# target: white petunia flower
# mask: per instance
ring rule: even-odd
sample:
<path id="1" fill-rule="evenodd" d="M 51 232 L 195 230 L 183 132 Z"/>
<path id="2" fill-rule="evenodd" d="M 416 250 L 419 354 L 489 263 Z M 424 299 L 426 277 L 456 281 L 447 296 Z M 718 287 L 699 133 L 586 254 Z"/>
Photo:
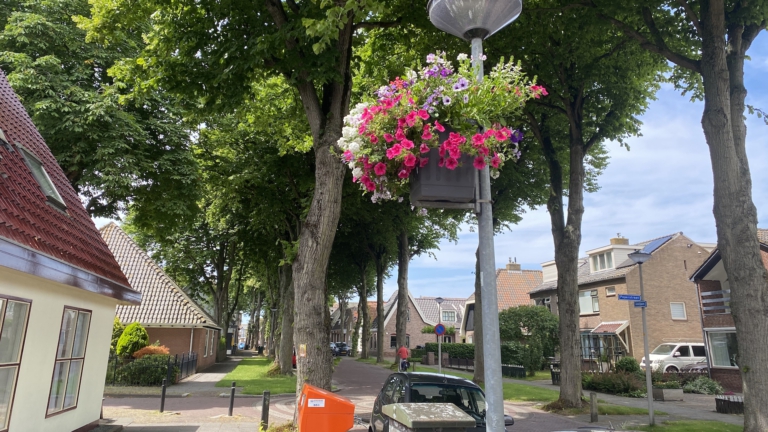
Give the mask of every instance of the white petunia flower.
<path id="1" fill-rule="evenodd" d="M 353 153 L 355 153 L 359 152 L 360 148 L 360 144 L 356 141 L 350 142 L 347 148 L 349 150 Z"/>
<path id="2" fill-rule="evenodd" d="M 345 139 L 349 140 L 354 139 L 358 134 L 358 130 L 353 127 L 344 127 L 342 130 L 342 134 Z"/>
<path id="3" fill-rule="evenodd" d="M 356 178 L 361 178 L 363 174 L 363 173 L 362 169 L 358 167 L 352 170 L 352 175 Z"/>
<path id="4" fill-rule="evenodd" d="M 457 56 L 457 60 L 460 61 L 466 60 L 468 57 L 468 55 L 464 53 L 462 53 Z"/>
<path id="5" fill-rule="evenodd" d="M 355 161 L 351 161 L 348 165 L 351 170 L 354 170 L 356 167 Z"/>

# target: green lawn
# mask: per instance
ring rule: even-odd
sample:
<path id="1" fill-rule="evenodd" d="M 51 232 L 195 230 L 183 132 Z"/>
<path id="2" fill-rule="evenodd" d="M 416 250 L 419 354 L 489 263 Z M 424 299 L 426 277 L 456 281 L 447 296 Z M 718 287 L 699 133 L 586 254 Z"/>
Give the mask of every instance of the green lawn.
<path id="1" fill-rule="evenodd" d="M 272 395 L 288 393 L 295 393 L 296 389 L 296 380 L 295 376 L 287 377 L 284 376 L 272 377 L 266 375 L 272 364 L 272 361 L 266 358 L 253 358 L 251 359 L 243 359 L 233 371 L 228 374 L 220 381 L 216 385 L 216 387 L 230 387 L 232 382 L 235 381 L 238 387 L 243 386 L 243 394 L 262 394 L 264 390 L 269 390 Z"/>
<path id="2" fill-rule="evenodd" d="M 544 380 L 549 380 L 551 379 L 551 375 L 549 370 L 544 370 L 540 371 L 536 371 L 534 376 L 527 376 L 523 379 L 518 378 L 504 377 L 506 378 L 529 381 Z"/>
<path id="3" fill-rule="evenodd" d="M 742 432 L 744 427 L 715 421 L 674 421 L 666 422 L 666 421 L 654 427 L 646 426 L 637 426 L 632 428 L 637 430 L 646 431 L 675 432 Z"/>
<path id="4" fill-rule="evenodd" d="M 627 406 L 608 404 L 598 403 L 598 415 L 648 415 L 648 410 L 644 408 L 629 407 Z M 655 415 L 668 415 L 667 412 L 655 410 Z M 588 413 L 590 409 L 586 408 L 586 413 Z"/>
<path id="5" fill-rule="evenodd" d="M 551 402 L 557 400 L 559 396 L 559 391 L 523 384 L 509 383 L 503 383 L 503 394 L 505 400 L 513 401 L 536 402 Z"/>

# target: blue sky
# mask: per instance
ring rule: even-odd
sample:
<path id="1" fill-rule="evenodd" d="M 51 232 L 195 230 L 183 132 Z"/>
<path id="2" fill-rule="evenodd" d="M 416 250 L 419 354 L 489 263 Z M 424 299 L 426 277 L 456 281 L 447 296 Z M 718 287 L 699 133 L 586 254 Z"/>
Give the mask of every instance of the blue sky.
<path id="1" fill-rule="evenodd" d="M 581 252 L 608 244 L 608 239 L 619 233 L 633 243 L 680 231 L 695 241 L 716 243 L 716 232 L 713 214 L 713 184 L 710 159 L 700 122 L 703 109 L 703 102 L 693 102 L 666 84 L 643 117 L 642 136 L 628 140 L 631 150 L 627 151 L 616 143 L 609 143 L 610 158 L 609 165 L 599 180 L 601 188 L 598 192 L 585 195 Z M 410 266 L 409 288 L 414 296 L 468 297 L 473 291 L 474 252 L 477 246 L 477 235 L 464 228 L 457 244 L 443 242 L 436 254 L 437 260 L 427 257 L 415 257 Z M 495 238 L 496 267 L 503 267 L 510 257 L 515 257 L 524 269 L 541 269 L 540 263 L 554 259 L 554 248 L 551 234 L 549 216 L 545 208 L 530 210 L 518 225 Z M 747 145 L 753 184 L 753 199 L 758 210 L 759 226 L 768 228 L 768 173 L 765 168 L 768 160 L 768 126 L 754 116 L 748 116 L 748 132 Z M 768 111 L 768 36 L 764 31 L 749 51 L 750 58 L 745 67 L 746 86 L 749 92 L 747 103 Z M 396 277 L 390 277 L 385 284 L 385 296 L 389 296 L 397 287 Z"/>

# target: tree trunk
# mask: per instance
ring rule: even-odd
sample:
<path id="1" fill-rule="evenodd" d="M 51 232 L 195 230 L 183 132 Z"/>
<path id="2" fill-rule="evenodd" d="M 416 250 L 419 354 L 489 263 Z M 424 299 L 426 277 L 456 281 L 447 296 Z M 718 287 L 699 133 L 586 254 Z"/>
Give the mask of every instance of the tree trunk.
<path id="1" fill-rule="evenodd" d="M 304 382 L 331 391 L 332 360 L 329 348 L 329 328 L 325 318 L 327 311 L 325 292 L 325 286 L 327 267 L 341 209 L 341 193 L 345 167 L 336 156 L 330 152 L 330 146 L 337 141 L 341 134 L 341 119 L 337 119 L 338 124 L 327 130 L 322 144 L 316 148 L 316 178 L 314 195 L 300 237 L 299 251 L 293 266 L 293 275 L 295 294 L 294 342 L 297 346 L 306 345 L 306 357 L 297 358 L 297 395 L 300 391 Z"/>
<path id="2" fill-rule="evenodd" d="M 479 246 L 476 252 L 475 279 L 475 299 L 473 324 L 474 328 L 473 341 L 475 348 L 473 381 L 480 386 L 484 381 L 484 357 L 482 337 L 482 305 L 480 273 Z"/>
<path id="3" fill-rule="evenodd" d="M 384 302 L 383 284 L 384 280 L 384 266 L 380 259 L 377 259 L 376 263 L 377 281 L 377 318 L 376 322 L 377 330 L 377 362 L 383 362 L 384 360 L 383 354 L 384 342 L 384 312 L 383 308 Z"/>
<path id="4" fill-rule="evenodd" d="M 294 346 L 293 341 L 294 301 L 294 292 L 292 278 L 292 267 L 287 264 L 280 267 L 280 276 L 281 290 L 283 293 L 281 328 L 281 337 L 279 361 L 281 374 L 286 375 L 293 375 L 292 359 Z"/>
<path id="5" fill-rule="evenodd" d="M 410 258 L 409 240 L 407 231 L 403 229 L 400 234 L 398 240 L 398 295 L 396 317 L 396 350 L 406 345 L 407 319 L 409 301 L 408 290 L 408 269 Z"/>
<path id="6" fill-rule="evenodd" d="M 362 286 L 363 286 L 361 295 L 359 300 L 360 308 L 361 309 L 358 315 L 358 321 L 362 321 L 361 349 L 361 353 L 360 358 L 367 359 L 369 355 L 370 327 L 370 322 L 368 314 L 368 290 L 366 276 L 365 278 L 365 271 L 363 275 Z"/>
<path id="7" fill-rule="evenodd" d="M 702 125 L 710 152 L 714 179 L 714 214 L 717 227 L 718 245 L 731 289 L 731 307 L 738 338 L 738 364 L 742 375 L 744 398 L 744 431 L 768 431 L 768 367 L 768 347 L 765 343 L 765 336 L 768 332 L 768 274 L 762 261 L 757 233 L 757 213 L 752 199 L 751 176 L 745 147 L 746 127 L 743 117 L 746 92 L 743 80 L 743 61 L 751 39 L 742 41 L 743 28 L 728 28 L 728 48 L 726 44 L 725 11 L 722 1 L 703 1 L 701 9 L 702 49 L 701 69 L 704 87 L 705 103 Z"/>
<path id="8" fill-rule="evenodd" d="M 248 343 L 250 348 L 253 349 L 258 344 L 259 336 L 259 331 L 260 317 L 262 306 L 263 298 L 260 290 L 257 295 L 257 299 L 255 304 L 250 313 L 249 333 Z"/>

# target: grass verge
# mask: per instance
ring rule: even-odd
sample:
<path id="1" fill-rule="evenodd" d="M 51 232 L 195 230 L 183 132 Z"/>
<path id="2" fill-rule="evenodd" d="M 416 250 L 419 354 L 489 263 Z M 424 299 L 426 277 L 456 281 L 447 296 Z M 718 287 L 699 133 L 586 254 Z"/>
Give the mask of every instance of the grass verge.
<path id="1" fill-rule="evenodd" d="M 218 387 L 230 387 L 232 382 L 235 381 L 237 386 L 243 386 L 243 394 L 261 394 L 264 390 L 268 390 L 273 394 L 294 393 L 296 390 L 296 376 L 270 376 L 269 371 L 272 364 L 271 360 L 264 358 L 242 359 L 236 368 L 215 385 Z"/>
<path id="2" fill-rule="evenodd" d="M 649 426 L 633 426 L 633 429 L 644 431 L 677 432 L 742 432 L 744 427 L 715 421 L 691 421 L 666 421 L 653 427 Z"/>
<path id="3" fill-rule="evenodd" d="M 534 375 L 535 376 L 527 376 L 523 379 L 519 378 L 505 377 L 506 378 L 517 380 L 525 381 L 529 381 L 550 380 L 551 376 L 550 371 L 546 370 L 541 370 L 543 371 L 536 371 Z"/>
<path id="4" fill-rule="evenodd" d="M 648 415 L 648 410 L 644 408 L 631 407 L 606 403 L 604 401 L 598 400 L 598 415 Z M 542 407 L 543 410 L 556 414 L 570 416 L 585 414 L 589 414 L 590 410 L 589 402 L 585 400 L 583 402 L 582 408 L 564 408 L 556 401 L 550 403 Z M 665 412 L 656 410 L 655 415 L 669 415 Z"/>

